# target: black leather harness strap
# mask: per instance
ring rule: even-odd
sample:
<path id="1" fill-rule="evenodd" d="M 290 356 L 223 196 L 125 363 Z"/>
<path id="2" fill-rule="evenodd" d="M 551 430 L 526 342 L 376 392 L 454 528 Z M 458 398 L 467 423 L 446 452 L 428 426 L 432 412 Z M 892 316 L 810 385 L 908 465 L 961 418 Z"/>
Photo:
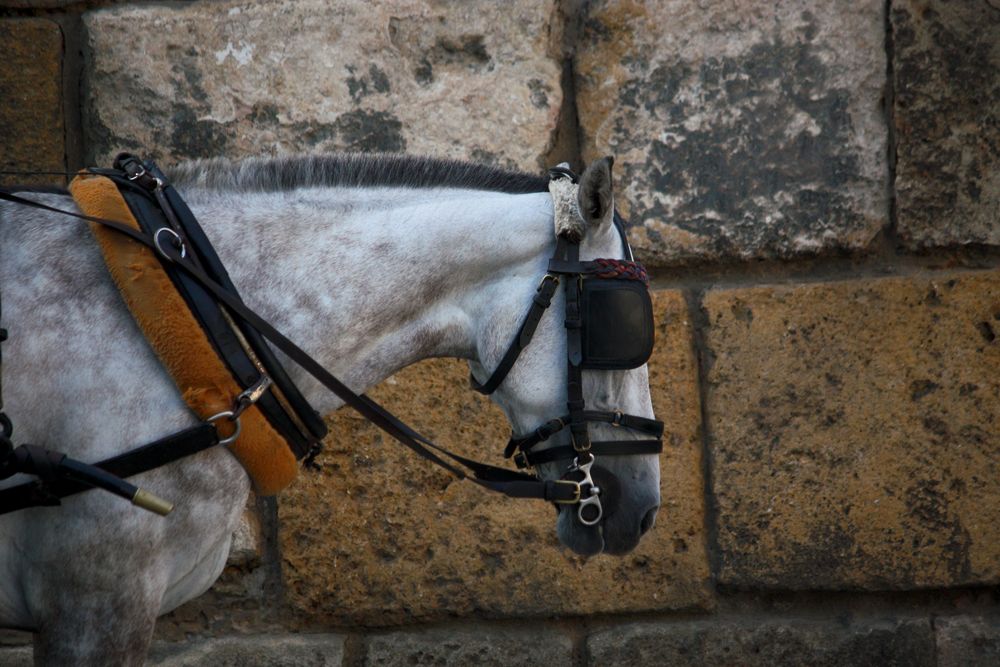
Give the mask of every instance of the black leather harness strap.
<path id="1" fill-rule="evenodd" d="M 99 462 L 92 465 L 118 478 L 126 478 L 168 464 L 217 445 L 219 440 L 216 430 L 211 424 L 202 423 L 117 456 Z M 31 460 L 18 469 L 0 471 L 0 479 L 18 472 L 37 474 L 37 462 L 44 459 L 50 466 L 48 475 L 40 475 L 38 480 L 0 490 L 0 515 L 35 506 L 59 505 L 59 499 L 91 489 L 93 484 L 69 478 L 63 474 L 57 474 L 54 468 L 65 459 L 65 455 L 35 448 Z M 34 450 L 21 450 L 29 453 Z"/>

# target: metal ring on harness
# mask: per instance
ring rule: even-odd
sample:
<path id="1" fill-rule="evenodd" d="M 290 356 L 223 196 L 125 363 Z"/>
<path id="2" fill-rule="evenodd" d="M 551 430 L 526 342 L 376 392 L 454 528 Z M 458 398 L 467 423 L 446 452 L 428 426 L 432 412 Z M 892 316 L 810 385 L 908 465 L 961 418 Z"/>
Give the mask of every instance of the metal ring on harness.
<path id="1" fill-rule="evenodd" d="M 160 236 L 161 232 L 166 232 L 174 237 L 176 244 L 180 251 L 180 258 L 183 259 L 186 257 L 186 248 L 178 233 L 167 227 L 161 227 L 153 234 L 153 241 L 156 248 L 160 255 L 167 259 L 172 261 L 174 258 L 166 253 L 160 243 Z"/>
<path id="2" fill-rule="evenodd" d="M 236 440 L 241 431 L 241 423 L 239 418 L 232 410 L 227 410 L 216 414 L 206 419 L 205 421 L 214 425 L 216 421 L 225 418 L 235 424 L 234 432 L 229 436 L 225 438 L 220 438 L 218 444 L 224 446 L 230 444 Z"/>

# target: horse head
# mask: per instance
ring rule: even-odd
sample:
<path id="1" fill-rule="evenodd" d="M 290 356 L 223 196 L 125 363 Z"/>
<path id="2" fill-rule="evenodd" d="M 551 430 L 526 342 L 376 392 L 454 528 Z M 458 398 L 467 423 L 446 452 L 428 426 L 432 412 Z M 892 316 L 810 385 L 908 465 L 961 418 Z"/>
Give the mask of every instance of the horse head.
<path id="1" fill-rule="evenodd" d="M 551 298 L 552 307 L 540 319 L 526 346 L 523 325 L 517 336 L 521 338 L 517 359 L 497 384 L 492 376 L 477 388 L 495 389 L 494 398 L 507 415 L 515 432 L 507 455 L 518 449 L 521 465 L 531 462 L 542 480 L 579 483 L 582 496 L 578 502 L 558 502 L 557 532 L 562 543 L 581 555 L 628 553 L 653 525 L 659 504 L 658 439 L 662 425 L 654 421 L 645 362 L 652 344 L 652 318 L 643 270 L 630 260 L 631 253 L 620 229 L 616 227 L 610 156 L 590 164 L 576 185 L 569 170 L 553 170 L 552 192 L 557 247 L 534 302 Z M 488 330 L 479 337 L 479 360 L 472 363 L 473 378 L 483 378 L 509 354 L 509 334 Z M 640 283 L 608 279 L 608 274 L 590 272 L 597 265 L 640 272 Z M 561 281 L 565 289 L 556 291 L 551 283 Z"/>

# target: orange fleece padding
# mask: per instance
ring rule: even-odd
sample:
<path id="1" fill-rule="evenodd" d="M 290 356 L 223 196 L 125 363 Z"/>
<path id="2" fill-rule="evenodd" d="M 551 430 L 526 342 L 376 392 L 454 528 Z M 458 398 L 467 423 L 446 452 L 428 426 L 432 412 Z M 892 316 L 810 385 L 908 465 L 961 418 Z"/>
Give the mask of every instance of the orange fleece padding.
<path id="1" fill-rule="evenodd" d="M 189 407 L 202 419 L 230 409 L 241 390 L 226 367 L 152 251 L 119 233 L 95 223 L 90 223 L 112 277 L 134 318 L 176 384 Z M 228 446 L 247 471 L 258 494 L 271 495 L 281 490 L 295 478 L 298 467 L 295 457 L 283 438 L 276 432 L 256 406 L 252 406 L 241 415 L 242 430 L 236 441 Z M 113 181 L 105 177 L 79 175 L 69 186 L 78 207 L 87 215 L 115 220 L 139 229 L 138 224 Z M 219 428 L 225 430 L 229 425 L 222 421 Z"/>

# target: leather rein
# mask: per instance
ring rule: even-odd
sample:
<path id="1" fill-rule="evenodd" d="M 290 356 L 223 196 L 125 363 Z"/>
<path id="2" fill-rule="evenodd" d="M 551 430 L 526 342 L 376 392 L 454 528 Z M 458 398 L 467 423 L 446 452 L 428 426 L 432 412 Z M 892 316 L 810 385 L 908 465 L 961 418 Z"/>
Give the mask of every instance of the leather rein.
<path id="1" fill-rule="evenodd" d="M 182 201 L 155 165 L 135 160 L 122 162 L 115 160 L 120 169 L 90 169 L 80 173 L 113 177 L 150 192 L 169 224 L 152 231 L 137 230 L 118 221 L 66 211 L 0 189 L 1 200 L 83 220 L 114 230 L 154 252 L 162 262 L 205 290 L 244 329 L 261 335 L 347 404 L 407 448 L 458 477 L 509 497 L 540 499 L 560 505 L 578 505 L 578 520 L 587 525 L 598 524 L 604 513 L 600 497 L 618 482 L 605 469 L 593 469 L 596 454 L 624 455 L 662 452 L 662 422 L 613 412 L 587 411 L 584 406 L 579 353 L 574 364 L 574 351 L 579 349 L 579 315 L 570 285 L 594 270 L 594 262 L 578 262 L 579 244 L 559 237 L 556 253 L 517 335 L 492 376 L 482 385 L 472 380 L 475 389 L 487 394 L 498 387 L 530 340 L 561 279 L 567 286 L 567 310 L 569 415 L 548 421 L 526 437 L 512 437 L 504 453 L 522 468 L 571 457 L 573 462 L 561 479 L 549 480 L 472 460 L 444 449 L 413 429 L 366 395 L 354 392 L 243 302 L 233 285 L 216 279 L 187 252 L 192 240 L 172 224 Z M 165 515 L 173 508 L 170 503 L 121 479 L 167 464 L 217 445 L 230 443 L 238 436 L 240 413 L 263 396 L 264 390 L 255 384 L 235 398 L 232 409 L 209 418 L 198 425 L 94 464 L 83 463 L 58 452 L 27 444 L 13 447 L 11 421 L 3 414 L 0 396 L 0 480 L 21 472 L 37 476 L 35 481 L 0 490 L 0 515 L 32 506 L 59 505 L 59 499 L 92 488 L 102 488 L 132 501 L 137 506 Z M 586 423 L 597 421 L 654 434 L 655 440 L 590 442 Z M 570 428 L 573 445 L 533 451 L 533 447 L 565 428 Z M 552 178 L 574 178 L 569 170 L 555 169 Z M 226 421 L 231 422 L 222 435 L 217 426 Z M 0 342 L 7 336 L 0 329 Z M 623 232 L 616 214 L 616 226 Z M 631 252 L 622 235 L 629 257 Z"/>

